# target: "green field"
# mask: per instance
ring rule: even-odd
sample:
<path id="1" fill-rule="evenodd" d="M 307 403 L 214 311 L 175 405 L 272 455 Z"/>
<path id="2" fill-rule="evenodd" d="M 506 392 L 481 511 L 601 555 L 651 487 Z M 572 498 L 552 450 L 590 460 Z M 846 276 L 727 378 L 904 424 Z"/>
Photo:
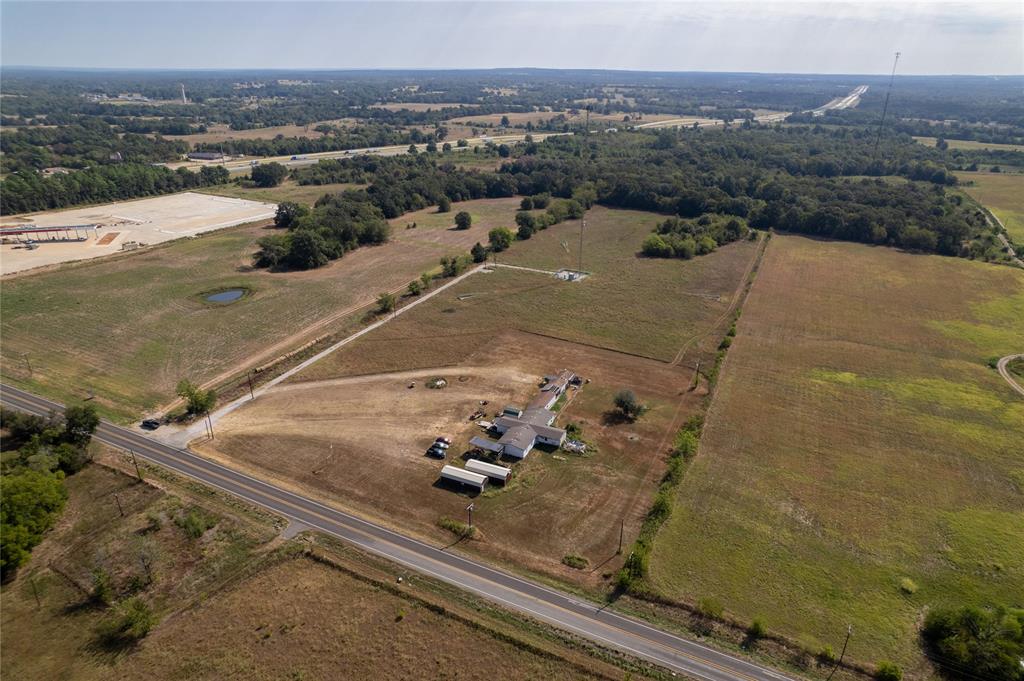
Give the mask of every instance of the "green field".
<path id="1" fill-rule="evenodd" d="M 204 193 L 236 198 L 277 203 L 289 201 L 312 206 L 324 194 L 341 192 L 346 190 L 362 188 L 366 185 L 340 183 L 321 185 L 299 185 L 291 180 L 286 180 L 280 186 L 271 188 L 245 187 L 232 183 L 207 187 L 196 191 Z"/>
<path id="2" fill-rule="evenodd" d="M 568 283 L 543 274 L 500 267 L 490 274 L 476 275 L 427 303 L 430 313 L 400 318 L 373 335 L 378 349 L 394 346 L 394 361 L 389 360 L 390 353 L 376 351 L 360 357 L 349 351 L 330 356 L 302 373 L 304 378 L 317 379 L 353 371 L 353 362 L 368 362 L 364 372 L 383 371 L 388 367 L 405 368 L 410 348 L 433 355 L 444 350 L 418 341 L 422 338 L 438 338 L 456 331 L 476 337 L 510 328 L 542 334 L 671 362 L 685 345 L 689 362 L 712 352 L 719 339 L 712 333 L 728 311 L 747 267 L 751 264 L 757 247 L 753 241 L 731 244 L 711 254 L 688 261 L 642 258 L 637 255 L 640 244 L 661 217 L 651 213 L 595 207 L 588 212 L 583 267 L 593 274 L 582 282 Z M 552 227 L 498 255 L 498 263 L 553 270 L 577 265 L 578 222 L 572 221 Z M 405 215 L 399 221 L 411 221 Z"/>
<path id="3" fill-rule="evenodd" d="M 971 150 L 982 149 L 1010 151 L 1024 151 L 1024 145 L 993 143 L 981 142 L 970 140 L 964 140 L 946 139 L 949 149 L 966 149 Z M 914 136 L 914 139 L 920 143 L 934 147 L 937 141 L 937 137 Z"/>
<path id="4" fill-rule="evenodd" d="M 1024 272 L 959 259 L 912 255 L 881 248 L 785 236 L 772 239 L 742 316 L 711 407 L 699 453 L 680 487 L 672 516 L 656 539 L 649 574 L 653 588 L 668 597 L 693 603 L 706 596 L 718 599 L 729 613 L 747 621 L 762 616 L 769 629 L 799 640 L 814 654 L 828 644 L 838 651 L 848 623 L 854 626 L 849 656 L 865 664 L 889 657 L 910 668 L 922 665 L 916 629 L 926 608 L 946 604 L 1024 604 L 1024 402 L 988 365 L 988 360 L 1024 349 Z"/>
<path id="5" fill-rule="evenodd" d="M 958 173 L 957 176 L 966 192 L 989 209 L 998 217 L 1015 243 L 1024 244 L 1024 176 L 1000 173 Z"/>
<path id="6" fill-rule="evenodd" d="M 92 396 L 106 415 L 123 421 L 172 402 L 175 384 L 182 378 L 205 382 L 243 371 L 248 366 L 260 366 L 307 341 L 349 327 L 358 320 L 357 307 L 370 304 L 381 291 L 399 289 L 426 270 L 434 268 L 442 255 L 466 252 L 475 240 L 486 240 L 487 225 L 511 223 L 518 199 L 470 201 L 453 206 L 480 216 L 479 224 L 466 231 L 424 227 L 413 230 L 396 229 L 390 244 L 360 249 L 319 270 L 278 274 L 249 267 L 257 240 L 273 230 L 256 226 L 227 229 L 124 256 L 76 263 L 50 271 L 5 280 L 0 308 L 3 343 L 2 379 L 65 402 Z M 235 286 L 250 293 L 229 306 L 206 303 L 203 294 Z M 442 218 L 453 220 L 454 212 Z"/>

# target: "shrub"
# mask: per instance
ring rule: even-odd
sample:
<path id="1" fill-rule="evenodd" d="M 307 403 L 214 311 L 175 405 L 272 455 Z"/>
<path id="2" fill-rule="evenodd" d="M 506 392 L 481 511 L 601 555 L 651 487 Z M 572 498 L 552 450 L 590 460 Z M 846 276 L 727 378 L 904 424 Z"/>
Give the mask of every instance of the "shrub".
<path id="1" fill-rule="evenodd" d="M 413 296 L 419 296 L 422 292 L 422 284 L 419 280 L 415 280 L 410 282 L 407 288 L 408 293 Z"/>
<path id="2" fill-rule="evenodd" d="M 103 641 L 109 644 L 126 643 L 133 642 L 145 637 L 156 623 L 156 618 L 150 607 L 137 596 L 118 604 L 113 614 L 100 624 L 100 636 Z"/>
<path id="3" fill-rule="evenodd" d="M 438 213 L 448 213 L 451 209 L 451 203 L 450 199 L 446 196 L 442 196 L 438 202 Z"/>
<path id="4" fill-rule="evenodd" d="M 393 293 L 387 292 L 383 292 L 378 295 L 377 302 L 377 312 L 383 314 L 391 312 L 396 308 L 396 297 Z"/>
<path id="5" fill-rule="evenodd" d="M 585 558 L 576 554 L 568 554 L 562 558 L 562 563 L 574 569 L 580 570 L 584 569 L 589 565 L 589 561 Z"/>
<path id="6" fill-rule="evenodd" d="M 879 681 L 901 681 L 902 677 L 902 671 L 900 667 L 894 663 L 889 661 L 882 661 L 877 664 L 874 676 Z"/>
<path id="7" fill-rule="evenodd" d="M 471 248 L 471 256 L 474 263 L 483 263 L 487 258 L 488 253 L 487 248 L 483 246 L 479 241 Z"/>
<path id="8" fill-rule="evenodd" d="M 818 659 L 821 664 L 831 665 L 836 663 L 837 659 L 836 653 L 830 645 L 825 645 L 818 654 Z"/>
<path id="9" fill-rule="evenodd" d="M 476 533 L 476 529 L 467 524 L 450 518 L 444 517 L 438 523 L 440 527 L 449 531 L 461 538 L 465 538 L 470 539 L 474 537 Z"/>
<path id="10" fill-rule="evenodd" d="M 752 639 L 759 639 L 764 637 L 767 632 L 767 627 L 763 620 L 759 618 L 755 618 L 747 629 L 748 636 Z"/>
<path id="11" fill-rule="evenodd" d="M 697 613 L 701 616 L 708 619 L 721 619 L 723 612 L 723 607 L 719 601 L 711 597 L 704 597 L 699 600 L 697 606 Z"/>
<path id="12" fill-rule="evenodd" d="M 90 592 L 90 600 L 95 603 L 105 605 L 109 604 L 113 598 L 113 590 L 111 577 L 108 571 L 100 567 L 93 569 L 91 576 L 92 580 L 92 588 Z"/>
<path id="13" fill-rule="evenodd" d="M 534 206 L 534 202 L 532 197 L 527 196 L 521 200 L 520 209 L 526 211 L 533 210 Z"/>
<path id="14" fill-rule="evenodd" d="M 467 211 L 461 211 L 455 215 L 455 225 L 458 230 L 468 230 L 472 224 L 472 217 Z"/>
<path id="15" fill-rule="evenodd" d="M 204 513 L 197 509 L 191 509 L 186 513 L 175 518 L 175 522 L 185 533 L 191 539 L 197 539 L 216 524 L 215 520 Z"/>
<path id="16" fill-rule="evenodd" d="M 905 577 L 900 581 L 900 590 L 907 595 L 911 595 L 915 593 L 918 589 L 918 587 L 914 581 L 909 578 Z"/>

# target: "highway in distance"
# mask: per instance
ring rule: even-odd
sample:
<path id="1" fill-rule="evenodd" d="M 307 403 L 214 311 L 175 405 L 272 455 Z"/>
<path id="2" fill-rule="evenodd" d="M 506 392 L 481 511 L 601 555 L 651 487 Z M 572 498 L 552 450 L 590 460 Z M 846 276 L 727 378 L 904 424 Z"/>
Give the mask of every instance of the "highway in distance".
<path id="1" fill-rule="evenodd" d="M 424 543 L 219 464 L 182 449 L 159 443 L 144 435 L 103 421 L 94 435 L 99 441 L 124 450 L 131 450 L 138 457 L 227 492 L 302 525 L 320 531 L 409 568 L 467 590 L 489 600 L 609 648 L 616 649 L 700 681 L 786 681 L 789 676 L 664 631 L 590 601 L 546 587 Z M 39 415 L 62 411 L 61 405 L 4 384 L 0 388 L 0 401 L 7 407 Z"/>

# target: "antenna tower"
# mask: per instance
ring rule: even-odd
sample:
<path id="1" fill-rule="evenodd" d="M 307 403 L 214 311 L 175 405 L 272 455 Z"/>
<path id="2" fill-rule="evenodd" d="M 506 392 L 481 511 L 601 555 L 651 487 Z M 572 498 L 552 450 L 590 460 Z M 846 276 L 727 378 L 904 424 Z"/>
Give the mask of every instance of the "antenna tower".
<path id="1" fill-rule="evenodd" d="M 890 97 L 894 82 L 895 73 L 898 61 L 901 55 L 900 51 L 896 51 L 890 80 L 883 106 L 883 110 L 875 143 L 873 155 L 877 156 L 878 149 L 880 142 L 885 118 L 887 113 Z"/>

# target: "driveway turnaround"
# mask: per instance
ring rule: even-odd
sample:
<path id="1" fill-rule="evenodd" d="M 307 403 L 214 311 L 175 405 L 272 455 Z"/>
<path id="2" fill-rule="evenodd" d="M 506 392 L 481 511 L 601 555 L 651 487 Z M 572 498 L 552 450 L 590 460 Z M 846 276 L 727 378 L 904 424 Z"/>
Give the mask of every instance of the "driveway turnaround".
<path id="1" fill-rule="evenodd" d="M 783 674 L 672 634 L 614 612 L 610 608 L 538 584 L 410 538 L 175 447 L 159 443 L 146 436 L 103 421 L 94 436 L 106 444 L 132 452 L 136 456 L 229 493 L 287 518 L 290 522 L 329 534 L 366 550 L 587 639 L 602 646 L 621 651 L 701 681 L 787 681 Z M 13 409 L 40 415 L 63 411 L 61 405 L 14 388 L 0 385 L 0 402 Z"/>

